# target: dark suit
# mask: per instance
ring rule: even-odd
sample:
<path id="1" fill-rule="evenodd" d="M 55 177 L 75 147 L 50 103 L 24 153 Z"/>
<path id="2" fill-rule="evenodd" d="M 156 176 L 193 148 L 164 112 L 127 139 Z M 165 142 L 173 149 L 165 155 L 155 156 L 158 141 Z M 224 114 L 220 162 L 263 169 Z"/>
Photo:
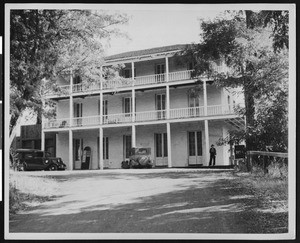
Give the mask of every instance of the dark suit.
<path id="1" fill-rule="evenodd" d="M 210 157 L 209 166 L 214 165 L 215 165 L 216 151 L 216 149 L 212 147 L 211 146 L 209 153 L 210 151 Z"/>

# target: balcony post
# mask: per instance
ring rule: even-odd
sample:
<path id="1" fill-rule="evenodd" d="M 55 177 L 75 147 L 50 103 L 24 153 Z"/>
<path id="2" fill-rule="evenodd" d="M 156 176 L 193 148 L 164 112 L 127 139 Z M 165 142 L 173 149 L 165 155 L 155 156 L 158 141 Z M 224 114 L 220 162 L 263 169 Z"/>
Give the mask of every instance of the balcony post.
<path id="1" fill-rule="evenodd" d="M 136 107 L 135 100 L 135 89 L 132 89 L 132 105 L 131 110 L 132 118 L 132 122 L 135 122 L 135 105 Z"/>
<path id="2" fill-rule="evenodd" d="M 103 151 L 103 129 L 101 126 L 99 129 L 99 166 L 100 170 L 103 170 L 104 168 Z"/>
<path id="3" fill-rule="evenodd" d="M 100 81 L 100 89 L 102 92 L 103 86 L 103 66 L 100 66 L 100 74 L 101 72 Z"/>
<path id="4" fill-rule="evenodd" d="M 72 94 L 73 82 L 73 73 L 71 69 L 70 74 L 70 96 L 69 111 L 69 119 L 70 119 L 69 123 L 69 127 L 72 127 L 73 123 L 73 98 Z"/>
<path id="5" fill-rule="evenodd" d="M 103 93 L 101 89 L 100 94 L 100 103 L 99 107 L 100 105 L 99 109 L 100 108 L 99 112 L 100 120 L 100 124 L 103 124 Z"/>
<path id="6" fill-rule="evenodd" d="M 72 127 L 73 123 L 73 97 L 71 93 L 70 97 L 69 112 L 69 119 L 70 119 L 69 123 L 69 127 Z"/>
<path id="7" fill-rule="evenodd" d="M 169 65 L 168 58 L 166 55 L 165 59 L 166 73 L 166 82 L 170 81 L 169 80 Z"/>
<path id="8" fill-rule="evenodd" d="M 73 90 L 73 72 L 71 69 L 70 74 L 70 96 L 72 94 Z"/>
<path id="9" fill-rule="evenodd" d="M 207 112 L 207 91 L 206 86 L 206 82 L 204 79 L 203 84 L 203 90 L 204 104 L 204 114 L 206 117 L 208 113 Z"/>
<path id="10" fill-rule="evenodd" d="M 171 148 L 171 133 L 170 124 L 168 121 L 167 126 L 167 143 L 168 159 L 168 167 L 170 168 L 172 167 L 172 163 Z"/>
<path id="11" fill-rule="evenodd" d="M 134 81 L 135 77 L 134 70 L 134 62 L 131 62 L 131 66 L 132 80 L 132 86 L 134 86 Z"/>
<path id="12" fill-rule="evenodd" d="M 70 128 L 69 133 L 69 170 L 73 170 L 73 132 Z"/>
<path id="13" fill-rule="evenodd" d="M 136 126 L 134 125 L 132 125 L 132 147 L 135 148 L 136 146 Z"/>
<path id="14" fill-rule="evenodd" d="M 167 83 L 166 90 L 166 118 L 169 119 L 170 117 L 170 91 L 169 86 Z"/>
<path id="15" fill-rule="evenodd" d="M 209 159 L 210 157 L 209 150 L 210 149 L 209 142 L 209 133 L 208 120 L 204 120 L 205 130 L 205 142 L 206 158 L 206 163 L 208 167 L 209 163 Z"/>

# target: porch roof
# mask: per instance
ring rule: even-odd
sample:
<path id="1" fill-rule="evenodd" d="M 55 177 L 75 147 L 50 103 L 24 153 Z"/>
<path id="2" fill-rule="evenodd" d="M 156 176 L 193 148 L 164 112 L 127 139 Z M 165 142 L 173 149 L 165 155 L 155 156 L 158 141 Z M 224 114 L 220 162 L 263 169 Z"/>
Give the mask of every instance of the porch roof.
<path id="1" fill-rule="evenodd" d="M 178 45 L 174 45 L 159 47 L 153 48 L 140 50 L 127 52 L 122 53 L 109 56 L 105 57 L 105 61 L 110 61 L 127 58 L 132 58 L 142 56 L 155 54 L 168 52 L 184 50 L 188 45 L 189 44 L 176 44 Z"/>

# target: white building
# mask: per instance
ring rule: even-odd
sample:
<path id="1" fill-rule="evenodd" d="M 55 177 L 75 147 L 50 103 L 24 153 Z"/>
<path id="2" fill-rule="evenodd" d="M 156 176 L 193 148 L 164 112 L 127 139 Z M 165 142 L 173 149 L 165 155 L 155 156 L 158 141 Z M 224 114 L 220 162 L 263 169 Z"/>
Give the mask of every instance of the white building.
<path id="1" fill-rule="evenodd" d="M 183 49 L 185 45 L 169 46 L 119 54 L 107 57 L 105 65 L 126 64 L 120 75 L 124 77 L 122 83 L 101 78 L 97 83 L 86 85 L 75 77 L 58 79 L 58 89 L 45 97 L 57 101 L 57 116 L 55 120 L 44 121 L 42 135 L 42 150 L 45 145 L 45 133 L 56 133 L 56 156 L 62 157 L 69 170 L 81 169 L 84 148 L 89 147 L 91 151 L 91 161 L 88 169 L 121 168 L 121 162 L 128 157 L 130 147 L 151 147 L 151 156 L 156 167 L 162 166 L 171 167 L 207 166 L 209 161 L 209 149 L 211 144 L 216 144 L 220 137 L 226 137 L 229 129 L 243 125 L 242 120 L 233 111 L 234 101 L 231 94 L 223 88 L 216 88 L 207 77 L 193 78 L 190 64 L 178 64 L 175 60 L 174 54 Z M 215 146 L 217 151 L 216 165 L 230 165 L 230 146 Z M 199 98 L 192 97 L 188 91 L 200 83 L 203 90 Z M 221 72 L 227 68 L 223 65 L 216 65 L 216 69 Z"/>

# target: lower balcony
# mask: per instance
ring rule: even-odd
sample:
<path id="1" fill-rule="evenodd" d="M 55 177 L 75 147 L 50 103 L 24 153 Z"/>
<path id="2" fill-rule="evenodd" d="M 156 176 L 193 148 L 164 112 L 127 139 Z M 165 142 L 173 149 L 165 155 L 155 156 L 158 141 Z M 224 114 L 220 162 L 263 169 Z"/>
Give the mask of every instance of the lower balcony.
<path id="1" fill-rule="evenodd" d="M 110 124 L 116 124 L 140 122 L 156 121 L 163 120 L 167 120 L 167 110 L 154 110 L 156 111 L 135 112 L 134 121 L 132 113 L 125 113 L 105 115 L 104 114 L 102 123 L 105 125 Z M 94 126 L 100 125 L 101 118 L 98 114 L 98 116 L 93 116 L 73 118 L 71 124 L 69 118 L 57 119 L 49 120 L 44 123 L 44 129 L 63 128 L 73 127 Z M 186 108 L 169 109 L 169 120 L 179 119 L 196 118 L 205 116 L 204 107 L 190 107 Z M 235 115 L 233 108 L 228 106 L 217 105 L 215 106 L 207 106 L 207 116 L 218 116 Z"/>

